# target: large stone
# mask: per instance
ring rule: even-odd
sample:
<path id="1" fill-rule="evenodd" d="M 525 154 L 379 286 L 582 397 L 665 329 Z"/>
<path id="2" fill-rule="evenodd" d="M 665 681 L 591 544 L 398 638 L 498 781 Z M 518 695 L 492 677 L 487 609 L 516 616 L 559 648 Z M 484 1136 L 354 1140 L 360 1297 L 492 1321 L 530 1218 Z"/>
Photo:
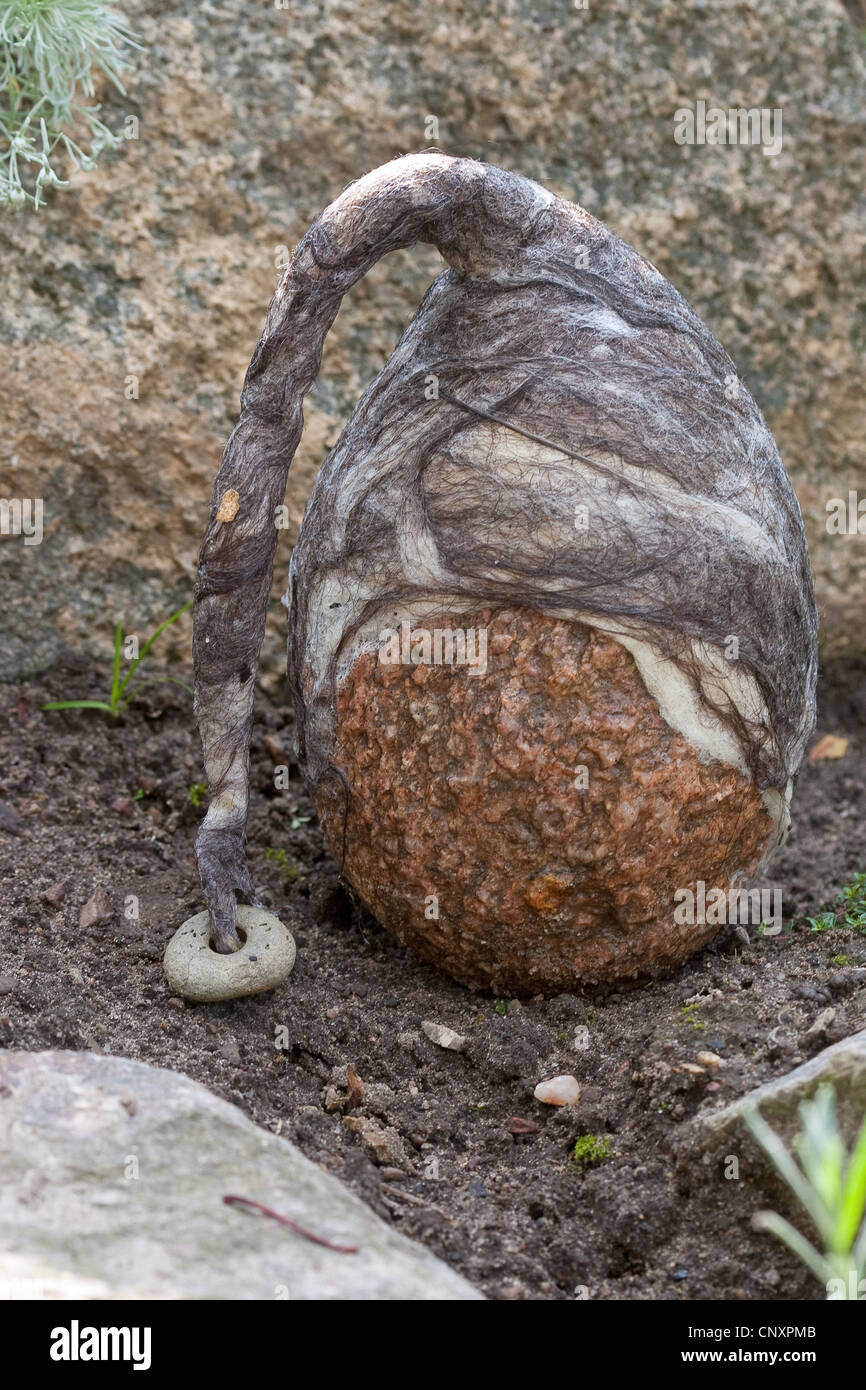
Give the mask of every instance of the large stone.
<path id="1" fill-rule="evenodd" d="M 659 975 L 697 951 L 720 929 L 713 921 L 681 922 L 675 914 L 678 890 L 727 889 L 738 875 L 752 876 L 778 832 L 751 777 L 733 767 L 704 757 L 665 722 L 630 653 L 605 633 L 534 612 L 480 610 L 460 617 L 462 627 L 486 633 L 484 677 L 468 666 L 383 664 L 375 651 L 360 654 L 339 687 L 336 760 L 353 792 L 347 806 L 341 783 L 322 778 L 315 800 L 326 837 L 348 880 L 377 920 L 405 944 L 464 983 L 508 995 L 570 990 L 581 984 Z M 445 616 L 424 618 L 432 630 L 450 625 Z"/>
<path id="2" fill-rule="evenodd" d="M 789 1148 L 801 1125 L 798 1109 L 801 1102 L 813 1096 L 821 1084 L 830 1083 L 835 1089 L 841 1131 L 850 1150 L 866 1114 L 866 1029 L 822 1051 L 796 1069 L 753 1090 L 733 1103 L 707 1114 L 701 1114 L 680 1130 L 675 1146 L 681 1165 L 696 1171 L 699 1164 L 717 1176 L 730 1156 L 738 1158 L 740 1175 L 767 1187 L 782 1198 L 787 1196 L 768 1159 L 752 1137 L 743 1119 L 744 1111 L 753 1105 Z"/>
<path id="3" fill-rule="evenodd" d="M 308 1160 L 291 1144 L 256 1127 L 237 1109 L 186 1077 L 127 1059 L 72 1052 L 5 1052 L 0 1061 L 0 1298 L 195 1299 L 234 1300 L 440 1300 L 481 1298 L 471 1286 L 429 1252 L 390 1229 L 337 1180 Z M 358 1246 L 357 1254 L 338 1253 L 313 1244 L 272 1220 L 222 1203 L 228 1193 L 259 1201 L 328 1240 Z"/>
<path id="4" fill-rule="evenodd" d="M 862 537 L 827 534 L 826 501 L 862 484 L 866 443 L 861 359 L 866 323 L 866 223 L 860 214 L 866 62 L 857 4 L 823 0 L 806 10 L 794 0 L 759 0 L 747 25 L 728 4 L 691 9 L 686 24 L 676 3 L 539 6 L 526 0 L 505 7 L 474 4 L 453 12 L 400 0 L 364 7 L 341 0 L 247 7 L 242 26 L 227 1 L 156 0 L 129 13 L 146 46 L 124 96 L 103 92 L 108 123 L 119 130 L 127 113 L 140 116 L 140 135 L 52 194 L 48 208 L 0 216 L 0 379 L 3 383 L 0 498 L 44 498 L 46 534 L 40 547 L 3 537 L 0 560 L 5 619 L 0 637 L 0 680 L 44 669 L 65 647 L 109 655 L 114 617 L 141 636 L 188 596 L 220 448 L 236 417 L 239 387 L 279 274 L 277 263 L 313 218 L 348 182 L 399 153 L 430 146 L 492 160 L 581 203 L 657 264 L 722 340 L 769 420 L 803 507 L 828 648 L 863 644 L 866 621 L 866 546 Z M 351 293 L 329 340 L 322 377 L 306 403 L 307 432 L 289 478 L 289 521 L 297 522 L 314 472 L 363 386 L 373 378 L 441 263 L 431 249 L 391 256 Z M 751 146 L 676 145 L 673 114 L 700 98 L 720 106 L 782 108 L 783 148 L 774 158 Z M 283 613 L 275 604 L 265 654 L 266 671 L 282 666 Z M 187 619 L 162 639 L 165 652 L 187 637 Z M 275 570 L 283 585 L 290 528 Z"/>

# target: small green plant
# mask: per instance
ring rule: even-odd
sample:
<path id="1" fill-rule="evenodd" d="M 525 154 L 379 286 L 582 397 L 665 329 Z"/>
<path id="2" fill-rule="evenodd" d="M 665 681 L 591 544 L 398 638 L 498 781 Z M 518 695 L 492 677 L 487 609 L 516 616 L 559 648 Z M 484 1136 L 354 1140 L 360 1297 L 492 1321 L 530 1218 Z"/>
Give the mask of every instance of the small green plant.
<path id="1" fill-rule="evenodd" d="M 198 808 L 202 799 L 205 795 L 207 790 L 205 784 L 201 783 L 195 783 L 188 789 L 188 798 L 193 807 Z"/>
<path id="2" fill-rule="evenodd" d="M 834 964 L 840 967 L 846 967 L 854 964 L 853 958 L 850 955 L 844 954 L 838 954 L 832 958 Z"/>
<path id="3" fill-rule="evenodd" d="M 296 804 L 290 808 L 290 814 L 291 818 L 290 825 L 291 830 L 295 830 L 308 823 L 312 820 L 311 816 L 298 814 L 300 807 Z"/>
<path id="4" fill-rule="evenodd" d="M 573 1146 L 570 1157 L 572 1162 L 581 1173 L 609 1158 L 612 1151 L 612 1140 L 606 1136 L 582 1135 L 577 1138 Z"/>
<path id="5" fill-rule="evenodd" d="M 810 1217 L 824 1249 L 820 1252 L 794 1225 L 775 1212 L 761 1211 L 752 1220 L 756 1228 L 770 1232 L 783 1242 L 824 1285 L 829 1299 L 866 1299 L 866 1115 L 849 1158 L 839 1126 L 835 1094 L 831 1085 L 822 1085 L 811 1099 L 803 1101 L 799 1107 L 801 1128 L 793 1143 L 799 1163 L 754 1106 L 745 1112 L 746 1123 L 776 1169 Z"/>
<path id="6" fill-rule="evenodd" d="M 95 93 L 94 72 L 99 70 L 123 94 L 121 74 L 129 65 L 128 49 L 141 47 L 122 19 L 108 11 L 101 0 L 4 0 L 0 7 L 0 204 L 19 205 L 29 201 L 37 208 L 45 202 L 44 188 L 63 184 L 56 167 L 56 154 L 61 151 L 78 167 L 91 170 L 103 148 L 116 146 L 120 141 L 99 118 L 100 106 L 91 102 Z M 86 151 L 75 135 L 91 147 Z"/>
<path id="7" fill-rule="evenodd" d="M 42 706 L 43 711 L 52 711 L 74 709 L 92 709 L 105 711 L 116 719 L 132 701 L 134 694 L 127 693 L 133 677 L 139 667 L 163 632 L 189 610 L 192 604 L 191 600 L 165 620 L 145 644 L 132 662 L 126 675 L 121 679 L 121 667 L 123 640 L 122 624 L 118 622 L 115 632 L 115 643 L 111 690 L 108 701 L 92 700 L 74 700 L 50 702 Z M 188 684 L 175 678 L 165 676 L 137 682 L 139 685 L 158 684 L 165 682 L 177 684 L 192 694 Z"/>
<path id="8" fill-rule="evenodd" d="M 138 802 L 144 799 L 145 793 L 143 788 L 139 787 L 134 794 L 133 799 L 134 801 Z"/>
<path id="9" fill-rule="evenodd" d="M 507 1012 L 507 1002 L 503 999 L 496 999 L 494 1003 L 494 1012 L 499 1016 L 506 1016 Z"/>
<path id="10" fill-rule="evenodd" d="M 851 880 L 837 895 L 832 905 L 814 917 L 806 919 L 814 932 L 821 933 L 838 928 L 851 928 L 858 931 L 866 931 L 866 873 L 855 873 Z"/>
<path id="11" fill-rule="evenodd" d="M 267 861 L 275 863 L 285 883 L 293 883 L 302 880 L 299 866 L 289 860 L 284 848 L 266 848 L 263 855 Z"/>

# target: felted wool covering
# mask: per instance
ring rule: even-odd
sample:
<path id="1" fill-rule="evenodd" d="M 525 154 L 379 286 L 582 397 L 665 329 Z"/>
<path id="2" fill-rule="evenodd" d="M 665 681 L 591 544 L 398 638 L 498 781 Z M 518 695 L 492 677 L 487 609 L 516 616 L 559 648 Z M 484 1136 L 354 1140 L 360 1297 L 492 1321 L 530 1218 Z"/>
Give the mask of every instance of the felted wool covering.
<path id="1" fill-rule="evenodd" d="M 244 856 L 252 693 L 272 574 L 277 512 L 302 429 L 302 400 L 318 372 L 323 341 L 346 291 L 386 252 L 421 240 L 436 245 L 446 262 L 383 370 L 364 394 L 315 481 L 290 567 L 288 672 L 297 721 L 298 754 L 333 850 L 348 881 L 384 927 L 468 984 L 529 993 L 657 973 L 697 950 L 717 927 L 674 922 L 674 893 L 700 882 L 725 889 L 758 870 L 786 832 L 791 791 L 814 720 L 817 620 L 800 511 L 767 425 L 728 356 L 680 295 L 651 264 L 586 212 L 517 175 L 474 161 L 427 153 L 398 159 L 351 185 L 315 222 L 290 259 L 247 374 L 241 412 L 216 481 L 197 579 L 194 634 L 196 705 L 212 799 L 196 847 L 217 950 L 234 948 L 236 900 L 255 900 Z M 486 669 L 430 658 L 383 660 L 387 633 L 484 632 Z"/>

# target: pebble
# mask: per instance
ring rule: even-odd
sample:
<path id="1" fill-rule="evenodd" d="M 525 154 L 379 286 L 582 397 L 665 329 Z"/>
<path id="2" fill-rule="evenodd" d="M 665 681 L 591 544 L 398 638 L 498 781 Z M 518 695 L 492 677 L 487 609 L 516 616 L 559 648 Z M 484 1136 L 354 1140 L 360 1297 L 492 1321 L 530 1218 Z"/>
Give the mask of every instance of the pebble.
<path id="1" fill-rule="evenodd" d="M 535 1098 L 543 1103 L 556 1106 L 573 1106 L 577 1104 L 581 1095 L 581 1085 L 573 1075 L 562 1075 L 540 1083 L 535 1087 L 534 1094 Z"/>
<path id="2" fill-rule="evenodd" d="M 433 1022 L 424 1021 L 421 1026 L 423 1033 L 438 1046 L 448 1050 L 457 1051 L 464 1051 L 469 1039 L 449 1027 Z"/>
<path id="3" fill-rule="evenodd" d="M 211 948 L 209 940 L 209 915 L 205 910 L 184 922 L 169 942 L 164 955 L 163 966 L 168 983 L 176 993 L 197 1002 L 209 1002 L 252 995 L 274 988 L 285 980 L 293 968 L 296 952 L 295 942 L 288 930 L 278 918 L 262 909 L 239 905 L 237 915 L 238 925 L 247 938 L 240 950 L 230 955 L 221 955 Z"/>
<path id="4" fill-rule="evenodd" d="M 400 1137 L 393 1128 L 380 1126 L 377 1122 L 366 1117 L 349 1115 L 343 1117 L 342 1123 L 347 1130 L 357 1134 L 379 1164 L 388 1168 L 401 1168 L 405 1171 L 410 1171 L 412 1166 Z"/>
<path id="5" fill-rule="evenodd" d="M 109 920 L 114 914 L 114 909 L 110 899 L 104 889 L 96 890 L 80 910 L 79 919 L 79 928 L 86 930 L 98 923 Z"/>
<path id="6" fill-rule="evenodd" d="M 65 882 L 57 882 L 43 891 L 43 899 L 51 906 L 59 906 L 66 894 L 67 886 Z"/>
<path id="7" fill-rule="evenodd" d="M 535 1121 L 514 1115 L 510 1118 L 506 1126 L 509 1133 L 515 1136 L 522 1136 L 540 1132 L 540 1127 Z"/>
<path id="8" fill-rule="evenodd" d="M 825 1032 L 835 1019 L 836 1015 L 836 1010 L 832 1007 L 827 1007 L 820 1012 L 804 1035 L 808 1038 L 816 1037 Z"/>
<path id="9" fill-rule="evenodd" d="M 0 995 L 4 995 L 12 993 L 15 989 L 17 984 L 16 978 L 7 974 L 2 974 L 0 977 Z"/>
<path id="10" fill-rule="evenodd" d="M 696 1060 L 701 1066 L 708 1067 L 715 1069 L 724 1064 L 721 1057 L 712 1051 L 706 1050 L 696 1053 Z"/>

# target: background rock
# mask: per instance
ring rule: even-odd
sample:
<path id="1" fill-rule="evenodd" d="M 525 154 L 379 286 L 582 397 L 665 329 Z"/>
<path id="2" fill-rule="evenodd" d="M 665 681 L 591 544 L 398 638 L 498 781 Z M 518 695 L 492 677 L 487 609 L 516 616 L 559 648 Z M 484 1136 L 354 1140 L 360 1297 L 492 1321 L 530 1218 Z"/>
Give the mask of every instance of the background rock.
<path id="1" fill-rule="evenodd" d="M 441 1300 L 481 1298 L 472 1287 L 429 1252 L 390 1229 L 351 1192 L 286 1142 L 259 1129 L 237 1109 L 187 1077 L 122 1058 L 71 1052 L 6 1052 L 0 1056 L 0 1297 L 345 1300 Z M 258 1200 L 327 1239 L 359 1246 L 358 1254 L 343 1254 L 318 1247 L 266 1217 L 222 1204 L 227 1193 Z"/>
<path id="2" fill-rule="evenodd" d="M 804 509 L 829 651 L 864 646 L 866 538 L 826 534 L 826 501 L 858 486 L 866 460 L 862 356 L 866 333 L 866 220 L 863 216 L 864 16 L 856 3 L 724 0 L 684 11 L 670 0 L 638 6 L 619 0 L 577 11 L 569 3 L 467 3 L 454 12 L 397 0 L 361 7 L 344 0 L 238 9 L 229 3 L 149 0 L 126 12 L 146 43 L 124 96 L 106 92 L 105 111 L 113 129 L 135 113 L 141 134 L 54 195 L 47 210 L 0 215 L 0 378 L 3 382 L 0 497 L 43 497 L 47 532 L 40 547 L 2 538 L 0 580 L 6 600 L 0 651 L 0 680 L 42 671 L 66 647 L 107 655 L 116 617 L 141 636 L 188 597 L 214 472 L 236 414 L 240 384 L 278 278 L 277 259 L 346 183 L 392 156 L 432 145 L 520 171 L 584 205 L 650 258 L 691 301 L 732 355 L 773 428 Z M 307 402 L 307 431 L 292 473 L 288 503 L 298 519 L 313 475 L 357 397 L 385 359 L 441 262 L 431 249 L 392 256 L 353 291 L 328 342 L 322 377 Z M 719 106 L 782 107 L 784 145 L 775 159 L 753 147 L 676 145 L 672 114 L 701 98 Z M 282 665 L 283 611 L 273 608 L 266 667 Z M 189 617 L 166 636 L 164 651 L 187 650 Z M 277 584 L 283 588 L 291 533 L 282 535 Z M 138 378 L 138 399 L 125 399 L 130 377 Z"/>

